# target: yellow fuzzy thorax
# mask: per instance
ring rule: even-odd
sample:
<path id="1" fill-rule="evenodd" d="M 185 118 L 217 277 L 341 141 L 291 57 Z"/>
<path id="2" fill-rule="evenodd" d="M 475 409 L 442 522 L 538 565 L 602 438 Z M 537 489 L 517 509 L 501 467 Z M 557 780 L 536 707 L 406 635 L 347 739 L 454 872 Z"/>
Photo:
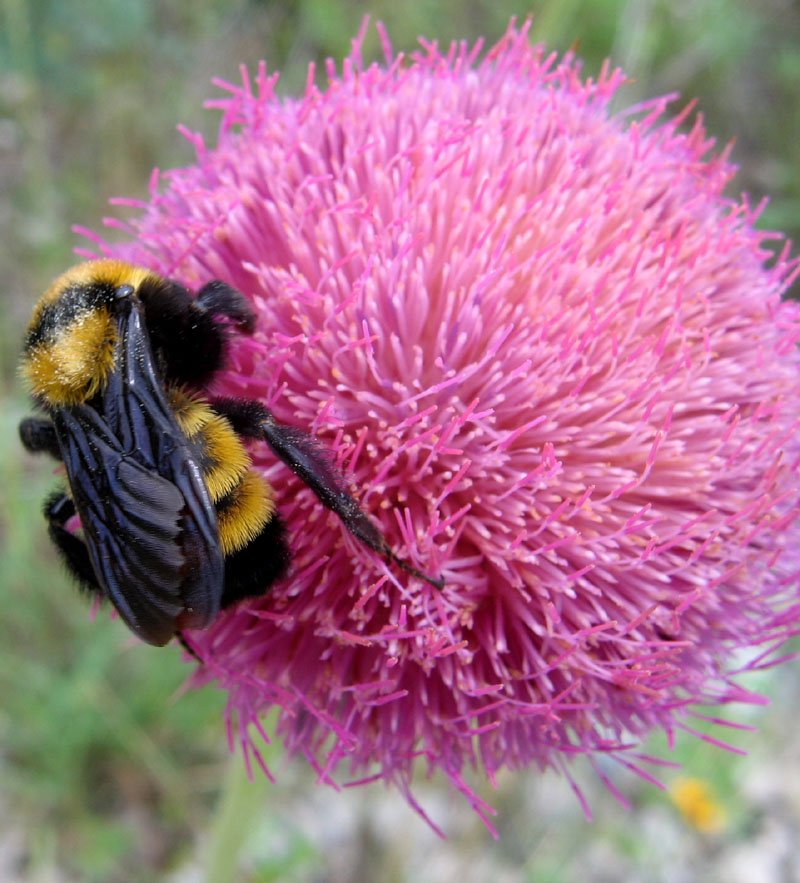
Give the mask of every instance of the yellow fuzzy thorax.
<path id="1" fill-rule="evenodd" d="M 107 310 L 100 309 L 84 313 L 75 319 L 59 333 L 55 340 L 42 342 L 27 353 L 21 365 L 20 373 L 34 395 L 53 406 L 65 406 L 80 403 L 90 398 L 102 388 L 114 366 L 114 348 L 117 336 L 115 322 Z"/>
<path id="2" fill-rule="evenodd" d="M 114 288 L 124 285 L 131 285 L 135 291 L 146 278 L 156 275 L 149 271 L 117 259 L 102 259 L 81 263 L 70 268 L 54 280 L 42 296 L 32 316 L 31 325 L 36 323 L 43 307 L 58 300 L 66 289 L 84 286 L 89 286 L 99 281 L 107 283 Z"/>
<path id="3" fill-rule="evenodd" d="M 36 397 L 55 407 L 74 405 L 89 399 L 102 388 L 114 366 L 114 348 L 117 337 L 116 323 L 107 309 L 95 307 L 76 314 L 55 333 L 31 348 L 25 353 L 20 369 L 21 376 Z M 37 303 L 29 325 L 29 332 L 40 323 L 44 309 L 57 303 L 68 291 L 101 283 L 115 288 L 128 283 L 135 289 L 152 273 L 121 261 L 109 259 L 82 263 L 73 267 L 54 280 Z"/>

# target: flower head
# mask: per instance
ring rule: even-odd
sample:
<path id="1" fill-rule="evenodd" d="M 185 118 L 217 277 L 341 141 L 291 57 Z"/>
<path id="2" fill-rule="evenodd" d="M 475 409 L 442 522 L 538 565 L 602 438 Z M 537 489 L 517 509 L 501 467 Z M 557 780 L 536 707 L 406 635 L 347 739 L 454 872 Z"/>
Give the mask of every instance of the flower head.
<path id="1" fill-rule="evenodd" d="M 331 65 L 325 90 L 309 82 L 302 99 L 278 100 L 264 68 L 211 105 L 223 111 L 219 144 L 210 149 L 195 135 L 196 163 L 155 177 L 150 200 L 130 227 L 134 241 L 100 249 L 194 285 L 218 276 L 250 296 L 260 318 L 255 336 L 236 340 L 230 364 L 213 391 L 262 399 L 280 420 L 311 430 L 326 444 L 392 547 L 422 571 L 444 575 L 444 591 L 391 569 L 353 539 L 302 483 L 258 444 L 252 454 L 276 488 L 293 543 L 292 573 L 263 598 L 243 603 L 191 638 L 204 663 L 197 681 L 217 680 L 230 694 L 230 716 L 247 751 L 257 753 L 250 726 L 275 705 L 287 750 L 304 754 L 324 780 L 375 774 L 408 789 L 415 757 L 441 769 L 481 808 L 461 778 L 465 766 L 476 765 L 492 777 L 501 767 L 560 766 L 577 753 L 605 753 L 639 769 L 626 750 L 652 730 L 680 728 L 693 705 L 754 699 L 732 679 L 744 646 L 772 652 L 797 621 L 800 385 L 800 309 L 780 298 L 797 267 L 784 250 L 773 262 L 750 206 L 721 195 L 734 171 L 697 123 L 683 133 L 684 116 L 661 122 L 669 97 L 612 114 L 608 104 L 624 80 L 616 69 L 582 81 L 576 59 L 548 54 L 513 27 L 483 59 L 463 45 L 394 57 L 385 39 L 387 65 L 362 65 L 359 38 L 340 75 Z"/>

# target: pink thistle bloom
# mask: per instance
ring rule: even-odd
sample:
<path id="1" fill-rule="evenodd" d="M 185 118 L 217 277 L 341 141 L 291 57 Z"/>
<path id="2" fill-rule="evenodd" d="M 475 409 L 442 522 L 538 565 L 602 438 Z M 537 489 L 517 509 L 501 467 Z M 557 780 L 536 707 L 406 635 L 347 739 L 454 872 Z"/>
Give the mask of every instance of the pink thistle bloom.
<path id="1" fill-rule="evenodd" d="M 750 206 L 721 195 L 734 170 L 696 121 L 688 132 L 678 130 L 688 113 L 663 121 L 671 95 L 613 114 L 608 105 L 625 78 L 617 69 L 583 81 L 577 60 L 548 54 L 514 26 L 482 60 L 464 44 L 394 57 L 382 30 L 387 65 L 362 65 L 360 33 L 339 74 L 331 63 L 324 92 L 310 78 L 302 99 L 277 99 L 263 65 L 239 87 L 225 83 L 219 146 L 208 149 L 195 134 L 196 163 L 154 177 L 151 199 L 127 229 L 134 241 L 112 246 L 95 236 L 99 251 L 150 267 L 193 286 L 219 276 L 251 297 L 260 321 L 254 337 L 236 337 L 229 366 L 212 392 L 262 399 L 282 421 L 314 431 L 328 448 L 394 549 L 415 567 L 446 580 L 443 592 L 386 564 L 354 539 L 301 482 L 259 443 L 252 455 L 276 488 L 293 543 L 292 573 L 263 598 L 242 603 L 190 640 L 204 663 L 194 678 L 228 690 L 230 737 L 261 763 L 255 740 L 264 712 L 276 705 L 286 749 L 304 754 L 324 782 L 385 778 L 408 794 L 416 757 L 443 771 L 483 815 L 488 809 L 461 778 L 465 768 L 559 767 L 578 754 L 610 756 L 647 777 L 632 748 L 654 729 L 683 730 L 694 706 L 760 701 L 733 680 L 741 670 L 770 664 L 780 643 L 797 629 L 800 475 L 800 309 L 780 297 L 798 271 L 785 246 L 775 260 Z"/>

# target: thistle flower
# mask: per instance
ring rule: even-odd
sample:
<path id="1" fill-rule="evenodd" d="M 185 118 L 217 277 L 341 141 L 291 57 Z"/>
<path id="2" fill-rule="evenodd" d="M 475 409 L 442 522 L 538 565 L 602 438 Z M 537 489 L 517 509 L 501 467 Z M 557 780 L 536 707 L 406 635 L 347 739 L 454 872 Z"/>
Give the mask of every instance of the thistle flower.
<path id="1" fill-rule="evenodd" d="M 608 105 L 625 78 L 606 66 L 596 80 L 582 80 L 576 59 L 548 54 L 513 25 L 485 57 L 462 44 L 395 57 L 382 30 L 387 64 L 363 65 L 360 34 L 340 73 L 329 63 L 327 89 L 315 87 L 312 65 L 303 97 L 278 100 L 264 67 L 209 105 L 223 112 L 217 147 L 187 132 L 198 153 L 194 165 L 153 176 L 151 199 L 127 225 L 132 241 L 111 246 L 95 235 L 100 251 L 145 265 L 194 286 L 216 276 L 242 289 L 258 310 L 258 332 L 234 342 L 232 358 L 214 393 L 260 398 L 281 420 L 314 431 L 326 445 L 394 549 L 418 569 L 445 577 L 444 591 L 393 570 L 354 540 L 303 484 L 258 444 L 252 454 L 276 488 L 294 546 L 292 574 L 263 598 L 243 603 L 190 640 L 202 660 L 195 683 L 218 682 L 229 694 L 229 733 L 256 760 L 261 717 L 275 705 L 286 749 L 305 756 L 325 782 L 383 777 L 409 794 L 415 758 L 443 771 L 482 814 L 488 809 L 461 778 L 465 769 L 561 768 L 577 754 L 610 756 L 646 776 L 633 749 L 650 731 L 684 729 L 694 706 L 759 700 L 733 680 L 741 668 L 766 664 L 798 621 L 800 310 L 780 297 L 798 270 L 785 245 L 774 260 L 750 206 L 721 195 L 733 172 L 725 151 L 716 156 L 699 120 L 682 132 L 689 112 L 663 120 L 671 95 L 613 114 Z"/>

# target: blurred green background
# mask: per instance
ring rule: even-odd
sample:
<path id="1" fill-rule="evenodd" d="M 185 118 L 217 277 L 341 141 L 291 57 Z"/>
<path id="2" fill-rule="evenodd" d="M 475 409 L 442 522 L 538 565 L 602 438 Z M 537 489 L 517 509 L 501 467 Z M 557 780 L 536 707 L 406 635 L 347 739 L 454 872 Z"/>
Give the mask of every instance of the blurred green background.
<path id="1" fill-rule="evenodd" d="M 747 682 L 776 698 L 770 711 L 738 710 L 736 720 L 759 723 L 759 734 L 734 733 L 731 740 L 751 754 L 743 760 L 686 736 L 673 754 L 686 768 L 663 774 L 676 790 L 669 794 L 607 770 L 634 808 L 627 814 L 596 781 L 586 765 L 575 771 L 588 792 L 597 820 L 587 825 L 565 779 L 534 772 L 501 780 L 497 792 L 482 791 L 499 810 L 500 842 L 494 842 L 471 812 L 441 782 L 423 783 L 418 796 L 451 838 L 440 842 L 397 795 L 379 786 L 341 794 L 317 787 L 303 763 L 284 764 L 278 747 L 268 755 L 279 783 L 246 785 L 240 766 L 228 758 L 221 719 L 225 696 L 214 690 L 182 692 L 188 670 L 177 647 L 157 650 L 136 644 L 118 623 L 94 625 L 51 551 L 38 509 L 52 481 L 49 467 L 21 453 L 15 426 L 27 407 L 14 375 L 19 342 L 32 305 L 49 280 L 72 262 L 73 223 L 97 229 L 113 195 L 146 198 L 150 170 L 191 163 L 192 148 L 174 129 L 179 121 L 213 142 L 218 116 L 201 105 L 215 94 L 210 78 L 238 79 L 239 63 L 281 70 L 280 92 L 302 90 L 309 61 L 344 57 L 366 11 L 386 24 L 395 50 L 412 50 L 419 34 L 438 40 L 500 38 L 511 15 L 533 15 L 533 39 L 562 52 L 578 41 L 586 75 L 595 75 L 606 56 L 631 76 L 621 103 L 672 91 L 695 98 L 720 147 L 736 136 L 733 160 L 742 167 L 732 192 L 772 198 L 760 224 L 800 239 L 800 11 L 793 0 L 551 0 L 526 4 L 495 0 L 377 0 L 369 5 L 346 0 L 149 2 L 145 0 L 0 0 L 0 397 L 0 782 L 0 879 L 27 881 L 284 881 L 447 881 L 738 880 L 745 869 L 767 867 L 767 879 L 800 879 L 793 832 L 800 823 L 799 748 L 792 719 L 799 678 L 791 665 Z M 364 54 L 379 58 L 378 36 L 371 27 Z M 668 751 L 657 739 L 651 751 Z"/>

